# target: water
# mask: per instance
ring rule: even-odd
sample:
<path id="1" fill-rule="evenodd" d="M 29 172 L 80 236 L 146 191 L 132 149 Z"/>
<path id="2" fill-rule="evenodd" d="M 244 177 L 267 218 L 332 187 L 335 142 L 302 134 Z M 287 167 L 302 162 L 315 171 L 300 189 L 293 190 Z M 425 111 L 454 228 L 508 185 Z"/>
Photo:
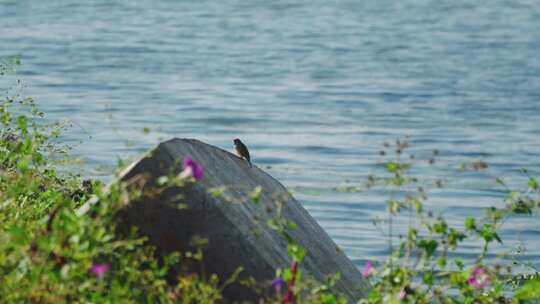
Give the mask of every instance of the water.
<path id="1" fill-rule="evenodd" d="M 446 188 L 431 191 L 429 205 L 448 216 L 450 223 L 460 223 L 466 215 L 479 215 L 482 207 L 501 204 L 502 194 L 493 177 L 502 176 L 518 183 L 526 179 L 516 171 L 525 166 L 536 176 L 540 175 L 540 122 L 540 11 L 535 1 L 446 2 L 418 0 L 396 1 L 216 1 L 114 1 L 0 1 L 0 56 L 20 55 L 23 63 L 18 73 L 28 86 L 25 93 L 35 97 L 50 119 L 70 119 L 75 125 L 64 139 L 75 145 L 75 152 L 84 160 L 87 176 L 108 180 L 118 157 L 135 157 L 165 138 L 192 137 L 231 150 L 233 138 L 239 137 L 249 146 L 255 164 L 267 170 L 295 192 L 296 196 L 360 268 L 366 259 L 382 260 L 387 253 L 386 240 L 370 222 L 374 216 L 384 216 L 385 196 L 381 192 L 343 193 L 332 190 L 346 182 L 356 185 L 376 170 L 382 143 L 407 134 L 412 136 L 412 152 L 419 158 L 428 157 L 434 148 L 441 152 L 434 169 L 422 162 L 415 172 L 423 178 L 444 177 Z M 521 240 L 528 248 L 521 259 L 538 263 L 540 225 L 535 218 L 524 217 L 508 222 L 502 236 L 509 250 Z M 458 174 L 459 163 L 482 159 L 490 165 L 489 171 Z M 471 260 L 477 249 L 469 243 L 457 254 Z"/>

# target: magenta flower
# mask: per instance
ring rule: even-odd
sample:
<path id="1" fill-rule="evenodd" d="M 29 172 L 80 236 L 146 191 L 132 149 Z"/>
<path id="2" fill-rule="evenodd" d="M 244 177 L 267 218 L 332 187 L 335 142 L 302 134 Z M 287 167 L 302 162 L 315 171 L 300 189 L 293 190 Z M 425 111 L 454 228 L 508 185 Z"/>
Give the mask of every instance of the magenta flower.
<path id="1" fill-rule="evenodd" d="M 483 289 L 483 288 L 491 283 L 491 280 L 488 274 L 485 269 L 479 266 L 476 266 L 471 273 L 467 281 L 469 285 L 477 289 Z"/>
<path id="2" fill-rule="evenodd" d="M 282 279 L 281 278 L 277 278 L 273 280 L 271 284 L 277 295 L 281 295 L 282 288 L 285 286 L 286 286 L 286 282 Z"/>
<path id="3" fill-rule="evenodd" d="M 369 277 L 375 270 L 373 266 L 373 264 L 371 260 L 368 260 L 365 265 L 362 274 L 362 276 L 365 278 Z"/>
<path id="4" fill-rule="evenodd" d="M 191 157 L 187 156 L 183 161 L 183 167 L 184 171 L 182 172 L 182 176 L 192 177 L 197 181 L 202 179 L 203 177 L 203 167 L 195 162 Z"/>
<path id="5" fill-rule="evenodd" d="M 104 274 L 111 269 L 109 264 L 102 263 L 104 264 L 94 264 L 90 267 L 88 271 L 95 274 L 99 279 L 103 278 Z"/>

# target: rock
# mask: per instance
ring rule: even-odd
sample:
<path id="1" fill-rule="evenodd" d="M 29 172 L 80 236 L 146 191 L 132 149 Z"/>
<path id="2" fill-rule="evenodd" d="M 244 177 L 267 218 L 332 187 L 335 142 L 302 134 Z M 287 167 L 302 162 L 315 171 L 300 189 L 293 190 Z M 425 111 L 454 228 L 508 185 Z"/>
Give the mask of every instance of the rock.
<path id="1" fill-rule="evenodd" d="M 267 220 L 276 217 L 277 201 L 283 202 L 282 216 L 296 224 L 296 229 L 288 231 L 289 235 L 306 249 L 306 256 L 300 267 L 303 272 L 322 282 L 327 275 L 341 272 L 341 277 L 334 289 L 348 298 L 351 302 L 365 295 L 368 287 L 358 270 L 309 214 L 279 182 L 255 166 L 251 168 L 247 162 L 226 151 L 193 139 L 174 139 L 161 143 L 147 155 L 127 168 L 121 176 L 124 181 L 132 181 L 142 176 L 144 181 L 143 189 L 152 187 L 160 176 L 166 176 L 172 171 L 177 174 L 182 171 L 181 161 L 188 155 L 204 168 L 204 178 L 188 187 L 168 189 L 152 198 L 133 203 L 127 208 L 127 219 L 164 252 L 191 250 L 190 240 L 196 235 L 209 240 L 204 252 L 203 266 L 206 273 L 215 273 L 222 279 L 228 278 L 238 267 L 242 266 L 241 278 L 253 277 L 257 282 L 269 283 L 275 276 L 276 268 L 288 268 L 291 262 L 287 254 L 287 244 L 283 237 L 267 225 Z M 230 301 L 255 300 L 256 294 L 249 288 L 236 283 L 224 288 L 224 296 Z M 258 203 L 251 202 L 249 195 L 258 185 L 263 188 Z M 224 185 L 227 189 L 217 198 L 207 190 Z M 183 201 L 189 208 L 178 208 L 179 194 L 184 197 Z"/>

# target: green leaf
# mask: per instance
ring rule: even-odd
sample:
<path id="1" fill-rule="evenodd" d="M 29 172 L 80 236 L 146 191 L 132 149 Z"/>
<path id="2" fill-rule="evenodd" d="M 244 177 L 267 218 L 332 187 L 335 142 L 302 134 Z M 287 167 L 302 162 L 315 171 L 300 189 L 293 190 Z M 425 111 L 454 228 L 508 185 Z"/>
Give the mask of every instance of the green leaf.
<path id="1" fill-rule="evenodd" d="M 283 271 L 283 280 L 287 281 L 287 282 L 291 280 L 293 276 L 292 277 L 292 273 L 290 269 L 288 268 Z"/>
<path id="2" fill-rule="evenodd" d="M 532 214 L 532 210 L 530 205 L 529 205 L 523 200 L 519 200 L 516 202 L 511 204 L 511 211 L 515 213 L 516 214 Z"/>
<path id="3" fill-rule="evenodd" d="M 409 169 L 411 166 L 411 164 L 409 163 L 408 163 L 389 162 L 385 164 L 385 168 L 386 168 L 388 172 L 392 173 L 396 173 L 399 171 L 401 171 Z"/>
<path id="4" fill-rule="evenodd" d="M 28 120 L 26 116 L 22 115 L 17 118 L 17 125 L 18 127 L 22 132 L 24 134 L 28 133 Z"/>
<path id="5" fill-rule="evenodd" d="M 29 241 L 28 236 L 26 230 L 20 227 L 14 226 L 9 229 L 9 231 L 11 238 L 15 244 L 20 245 L 24 245 Z"/>
<path id="6" fill-rule="evenodd" d="M 254 190 L 249 193 L 249 197 L 250 197 L 253 203 L 257 204 L 259 203 L 262 191 L 262 187 L 260 186 L 256 186 Z"/>
<path id="7" fill-rule="evenodd" d="M 433 227 L 434 232 L 440 234 L 446 234 L 448 226 L 447 225 L 444 221 L 440 221 L 440 222 L 434 224 Z"/>
<path id="8" fill-rule="evenodd" d="M 389 212 L 392 214 L 397 214 L 405 205 L 402 203 L 398 201 L 394 200 L 388 200 L 387 203 Z"/>
<path id="9" fill-rule="evenodd" d="M 423 273 L 422 279 L 423 283 L 430 287 L 430 289 L 433 285 L 434 281 L 434 277 L 432 272 L 431 271 L 427 271 Z"/>
<path id="10" fill-rule="evenodd" d="M 540 279 L 536 278 L 528 280 L 524 283 L 524 284 L 522 288 L 517 291 L 516 292 L 514 296 L 516 300 L 536 300 L 540 299 Z"/>
<path id="11" fill-rule="evenodd" d="M 427 258 L 431 257 L 434 253 L 438 245 L 438 243 L 434 240 L 428 240 L 425 239 L 418 241 L 418 247 L 424 250 L 425 253 Z"/>
<path id="12" fill-rule="evenodd" d="M 8 59 L 10 60 L 7 62 L 13 65 L 20 65 L 21 62 L 20 57 L 21 56 L 14 56 Z"/>
<path id="13" fill-rule="evenodd" d="M 275 218 L 271 218 L 267 220 L 267 223 L 268 227 L 274 230 L 280 230 L 280 227 L 278 223 Z"/>
<path id="14" fill-rule="evenodd" d="M 465 228 L 468 230 L 476 230 L 476 228 L 475 219 L 472 217 L 467 217 L 465 220 Z"/>
<path id="15" fill-rule="evenodd" d="M 415 199 L 417 200 L 414 200 L 414 205 L 415 209 L 418 214 L 422 213 L 423 209 L 423 205 L 421 201 L 419 199 Z"/>
<path id="16" fill-rule="evenodd" d="M 287 246 L 288 255 L 295 260 L 295 261 L 300 262 L 304 259 L 305 255 L 305 251 L 303 247 L 297 244 L 292 243 Z"/>
<path id="17" fill-rule="evenodd" d="M 337 304 L 339 303 L 338 300 L 335 295 L 331 294 L 323 294 L 321 297 L 321 302 L 324 304 Z"/>
<path id="18" fill-rule="evenodd" d="M 417 229 L 410 227 L 408 230 L 408 232 L 407 237 L 409 241 L 415 241 L 417 238 L 418 233 Z"/>
<path id="19" fill-rule="evenodd" d="M 536 178 L 534 177 L 530 177 L 528 184 L 529 188 L 536 190 L 540 189 L 539 188 L 539 186 Z"/>
<path id="20" fill-rule="evenodd" d="M 451 248 L 455 248 L 457 245 L 457 243 L 465 239 L 466 237 L 467 236 L 463 233 L 453 228 L 451 228 L 448 237 L 448 243 Z"/>
<path id="21" fill-rule="evenodd" d="M 295 230 L 297 226 L 294 222 L 290 221 L 287 221 L 287 228 L 289 228 L 291 230 Z"/>
<path id="22" fill-rule="evenodd" d="M 394 162 L 390 162 L 385 165 L 385 166 L 388 172 L 394 173 L 398 171 L 399 169 L 399 164 L 398 164 Z"/>
<path id="23" fill-rule="evenodd" d="M 208 188 L 208 193 L 212 195 L 210 196 L 217 198 L 221 196 L 226 190 L 226 187 L 224 186 L 221 186 L 217 187 L 213 187 L 209 189 Z"/>
<path id="24" fill-rule="evenodd" d="M 24 171 L 28 170 L 30 163 L 30 159 L 29 161 L 28 157 L 25 157 L 21 159 L 17 165 L 17 166 L 22 172 L 26 172 Z"/>
<path id="25" fill-rule="evenodd" d="M 444 257 L 440 257 L 437 261 L 438 266 L 442 268 L 446 267 L 447 263 L 447 259 Z"/>
<path id="26" fill-rule="evenodd" d="M 374 288 L 369 291 L 369 292 L 367 300 L 368 300 L 368 303 L 383 303 L 383 296 L 380 291 Z"/>
<path id="27" fill-rule="evenodd" d="M 488 243 L 494 240 L 496 240 L 500 243 L 502 243 L 502 241 L 498 235 L 496 231 L 494 226 L 490 224 L 485 224 L 480 232 L 480 234 L 484 239 Z"/>
<path id="28" fill-rule="evenodd" d="M 463 270 L 464 266 L 465 266 L 462 260 L 458 259 L 455 259 L 454 261 L 455 265 L 459 268 L 457 269 Z"/>
<path id="29" fill-rule="evenodd" d="M 157 180 L 157 184 L 160 186 L 162 186 L 166 184 L 169 180 L 170 179 L 166 176 L 160 176 Z"/>

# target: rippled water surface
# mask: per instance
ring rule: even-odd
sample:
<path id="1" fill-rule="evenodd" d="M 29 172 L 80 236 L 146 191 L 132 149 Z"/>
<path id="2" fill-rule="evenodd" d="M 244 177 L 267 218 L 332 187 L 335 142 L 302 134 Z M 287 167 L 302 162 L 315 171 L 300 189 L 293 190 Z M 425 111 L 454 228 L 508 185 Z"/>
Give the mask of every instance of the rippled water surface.
<path id="1" fill-rule="evenodd" d="M 533 175 L 540 175 L 540 10 L 536 1 L 430 1 L 424 0 L 378 1 L 113 1 L 0 1 L 0 56 L 20 55 L 23 63 L 17 74 L 27 83 L 26 94 L 34 96 L 50 119 L 70 119 L 76 124 L 66 136 L 86 164 L 88 176 L 109 179 L 117 157 L 136 156 L 163 139 L 174 137 L 192 137 L 231 150 L 232 138 L 239 137 L 250 147 L 253 160 L 293 190 L 299 200 L 360 267 L 366 259 L 382 259 L 387 252 L 386 241 L 370 220 L 384 214 L 386 195 L 378 191 L 343 193 L 332 190 L 337 186 L 362 182 L 369 173 L 377 172 L 382 143 L 407 134 L 412 136 L 412 152 L 421 160 L 437 148 L 441 153 L 433 169 L 421 162 L 415 173 L 424 178 L 444 177 L 445 188 L 429 191 L 429 205 L 449 217 L 450 223 L 460 223 L 465 215 L 479 215 L 482 207 L 500 203 L 503 194 L 493 181 L 496 175 L 521 183 L 526 178 L 516 171 L 526 166 Z M 539 264 L 540 226 L 535 218 L 524 217 L 507 223 L 503 235 L 508 249 L 522 241 L 528 245 L 523 259 Z M 460 163 L 482 159 L 490 165 L 489 171 L 458 173 Z M 458 253 L 465 258 L 473 258 L 477 248 L 469 244 Z"/>

